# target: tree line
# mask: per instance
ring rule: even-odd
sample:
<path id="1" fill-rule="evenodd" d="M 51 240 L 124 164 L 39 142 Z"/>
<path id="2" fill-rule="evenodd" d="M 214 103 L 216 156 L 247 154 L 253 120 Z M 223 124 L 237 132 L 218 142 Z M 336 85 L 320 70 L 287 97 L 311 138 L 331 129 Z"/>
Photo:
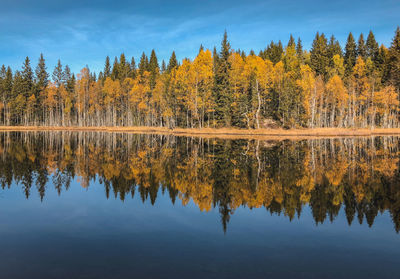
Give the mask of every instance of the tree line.
<path id="1" fill-rule="evenodd" d="M 143 53 L 137 66 L 134 58 L 127 59 L 123 53 L 111 63 L 110 58 L 106 57 L 104 69 L 97 74 L 86 66 L 76 76 L 67 65 L 63 67 L 59 60 L 50 78 L 43 55 L 41 53 L 36 69 L 32 70 L 30 59 L 26 57 L 21 70 L 14 71 L 3 65 L 0 70 L 0 125 L 91 126 L 133 126 L 188 127 L 192 128 L 215 127 L 259 128 L 280 126 L 285 128 L 308 127 L 399 127 L 400 69 L 400 30 L 398 26 L 390 47 L 380 46 L 371 30 L 366 38 L 361 34 L 357 41 L 350 32 L 344 50 L 333 35 L 328 39 L 324 34 L 317 33 L 309 51 L 303 49 L 301 39 L 295 40 L 291 35 L 287 44 L 272 42 L 257 54 L 253 50 L 246 54 L 243 50 L 232 50 L 225 31 L 219 52 L 214 46 L 213 51 L 200 47 L 198 54 L 193 60 L 186 58 L 179 62 L 174 51 L 168 62 L 162 61 L 160 65 L 154 49 L 149 57 Z"/>
<path id="2" fill-rule="evenodd" d="M 291 220 L 296 217 L 301 218 L 303 209 L 309 207 L 317 224 L 327 221 L 333 222 L 343 208 L 349 225 L 356 221 L 372 226 L 376 217 L 386 211 L 390 213 L 396 231 L 400 231 L 400 206 L 399 137 L 315 139 L 299 141 L 216 140 L 158 135 L 140 135 L 128 134 L 60 132 L 18 133 L 0 133 L 0 184 L 2 188 L 19 186 L 27 198 L 34 193 L 45 202 L 48 189 L 53 186 L 59 195 L 68 190 L 72 181 L 79 181 L 84 188 L 103 183 L 107 198 L 117 198 L 123 200 L 138 194 L 142 202 L 149 201 L 154 205 L 161 195 L 166 195 L 174 203 L 180 201 L 184 206 L 191 201 L 202 211 L 219 210 L 224 230 L 238 207 L 264 208 L 272 214 L 282 214 Z"/>

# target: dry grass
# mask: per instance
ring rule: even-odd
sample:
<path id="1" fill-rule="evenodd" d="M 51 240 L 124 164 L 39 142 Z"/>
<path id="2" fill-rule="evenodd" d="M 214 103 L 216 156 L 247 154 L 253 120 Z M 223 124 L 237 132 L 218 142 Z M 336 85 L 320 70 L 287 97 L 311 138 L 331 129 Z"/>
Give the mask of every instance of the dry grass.
<path id="1" fill-rule="evenodd" d="M 34 126 L 0 126 L 0 131 L 94 131 L 105 132 L 130 133 L 170 134 L 184 136 L 194 136 L 212 138 L 240 138 L 271 139 L 301 138 L 330 137 L 362 136 L 383 135 L 400 135 L 400 128 L 390 128 L 362 129 L 334 128 L 297 129 L 291 129 L 287 130 L 281 129 L 254 129 L 218 128 L 187 129 L 183 128 L 170 129 L 162 127 L 82 127 L 56 127 Z"/>

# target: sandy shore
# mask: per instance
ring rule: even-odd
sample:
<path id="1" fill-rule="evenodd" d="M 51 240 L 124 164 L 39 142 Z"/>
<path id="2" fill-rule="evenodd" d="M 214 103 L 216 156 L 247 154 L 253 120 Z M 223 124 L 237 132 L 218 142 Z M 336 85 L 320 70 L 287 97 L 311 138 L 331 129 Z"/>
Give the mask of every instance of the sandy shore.
<path id="1" fill-rule="evenodd" d="M 339 128 L 327 128 L 305 129 L 291 129 L 287 130 L 281 129 L 246 129 L 224 128 L 217 129 L 217 128 L 188 129 L 182 128 L 170 129 L 162 127 L 71 127 L 64 127 L 26 126 L 0 126 L 0 131 L 80 131 L 97 132 L 132 133 L 168 134 L 184 136 L 197 136 L 210 138 L 254 138 L 258 139 L 287 138 L 341 137 L 354 136 L 393 135 L 400 135 L 400 128 L 355 129 Z"/>

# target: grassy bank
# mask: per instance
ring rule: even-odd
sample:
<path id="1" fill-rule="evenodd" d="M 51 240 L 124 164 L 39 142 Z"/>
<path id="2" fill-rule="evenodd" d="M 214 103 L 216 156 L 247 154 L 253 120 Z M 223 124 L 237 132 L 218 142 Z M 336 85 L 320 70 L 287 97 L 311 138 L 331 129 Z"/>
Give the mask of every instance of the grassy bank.
<path id="1" fill-rule="evenodd" d="M 182 128 L 170 129 L 162 127 L 55 127 L 33 126 L 0 126 L 0 131 L 89 131 L 127 133 L 139 133 L 162 134 L 169 134 L 185 136 L 196 136 L 218 138 L 276 138 L 321 137 L 334 137 L 357 136 L 388 135 L 400 135 L 400 128 L 390 128 L 362 129 L 334 128 L 297 129 L 291 129 L 287 130 L 281 129 L 257 129 L 213 128 L 204 128 L 200 129 Z"/>

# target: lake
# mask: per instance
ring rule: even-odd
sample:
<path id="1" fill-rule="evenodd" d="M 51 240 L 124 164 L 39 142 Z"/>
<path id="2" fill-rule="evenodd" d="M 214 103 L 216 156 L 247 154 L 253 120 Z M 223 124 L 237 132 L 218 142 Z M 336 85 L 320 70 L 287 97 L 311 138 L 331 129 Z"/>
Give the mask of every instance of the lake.
<path id="1" fill-rule="evenodd" d="M 322 139 L 272 140 L 219 139 L 162 135 L 89 132 L 1 132 L 0 137 L 0 278 L 400 278 L 400 137 L 358 137 Z"/>

